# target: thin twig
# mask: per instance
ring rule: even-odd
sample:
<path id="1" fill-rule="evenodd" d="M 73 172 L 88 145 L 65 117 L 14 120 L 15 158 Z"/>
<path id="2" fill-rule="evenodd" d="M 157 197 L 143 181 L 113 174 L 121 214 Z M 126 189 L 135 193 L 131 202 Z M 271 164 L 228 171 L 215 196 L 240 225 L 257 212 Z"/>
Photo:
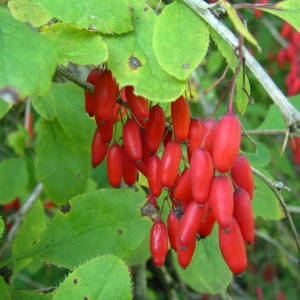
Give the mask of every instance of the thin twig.
<path id="1" fill-rule="evenodd" d="M 272 22 L 271 22 L 266 18 L 262 18 L 262 21 L 263 23 L 269 31 L 275 40 L 284 48 L 286 48 L 288 44 L 288 43 L 278 32 L 274 26 Z"/>
<path id="2" fill-rule="evenodd" d="M 57 66 L 56 71 L 65 78 L 71 81 L 80 87 L 93 94 L 94 92 L 94 86 L 91 84 L 87 82 L 82 80 L 75 76 L 69 71 L 65 68 L 61 66 Z"/>
<path id="3" fill-rule="evenodd" d="M 262 86 L 278 108 L 285 119 L 287 127 L 290 128 L 296 127 L 297 124 L 300 123 L 300 112 L 290 103 L 286 97 L 273 81 L 267 73 L 251 54 L 244 46 L 243 49 L 243 53 L 245 60 L 247 66 Z M 209 8 L 211 6 L 202 0 L 182 0 L 190 7 L 212 27 L 224 40 L 231 48 L 235 50 L 239 43 L 238 39 L 229 28 L 212 13 Z"/>
<path id="4" fill-rule="evenodd" d="M 209 91 L 215 88 L 220 82 L 224 80 L 229 69 L 229 64 L 228 64 L 225 69 L 221 76 L 213 83 L 207 88 L 202 92 L 205 94 L 205 95 L 209 93 Z"/>
<path id="5" fill-rule="evenodd" d="M 287 131 L 288 130 L 246 130 L 241 133 L 244 135 L 269 135 L 267 136 L 272 135 L 285 135 Z"/>
<path id="6" fill-rule="evenodd" d="M 15 221 L 12 227 L 7 235 L 5 240 L 0 250 L 0 259 L 4 256 L 11 246 L 25 217 L 32 207 L 37 200 L 43 190 L 43 186 L 40 182 L 35 188 L 32 193 L 28 198 L 27 200 L 16 214 L 15 217 Z"/>
<path id="7" fill-rule="evenodd" d="M 294 222 L 285 202 L 285 201 L 280 192 L 280 191 L 284 189 L 289 191 L 291 189 L 287 187 L 282 182 L 274 181 L 267 177 L 262 173 L 258 170 L 252 167 L 252 169 L 253 173 L 269 186 L 269 187 L 273 192 L 278 200 L 286 216 L 291 227 L 292 232 L 294 237 L 297 249 L 300 255 L 300 242 L 299 238 Z"/>
<path id="8" fill-rule="evenodd" d="M 292 263 L 297 264 L 299 263 L 299 260 L 294 256 L 283 246 L 277 241 L 268 235 L 260 231 L 255 230 L 257 231 L 255 231 L 256 236 L 262 239 L 263 239 L 280 250 L 286 254 L 286 256 Z"/>
<path id="9" fill-rule="evenodd" d="M 294 206 L 288 205 L 287 208 L 289 212 L 297 214 L 300 214 L 300 207 L 298 206 Z"/>

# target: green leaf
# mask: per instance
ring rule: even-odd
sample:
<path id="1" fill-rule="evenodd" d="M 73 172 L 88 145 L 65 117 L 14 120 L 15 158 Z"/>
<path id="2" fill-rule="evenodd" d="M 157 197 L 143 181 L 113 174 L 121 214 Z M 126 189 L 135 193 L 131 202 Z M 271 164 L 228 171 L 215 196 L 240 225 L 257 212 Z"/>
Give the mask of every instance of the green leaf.
<path id="1" fill-rule="evenodd" d="M 283 213 L 280 206 L 279 202 L 272 191 L 262 180 L 257 177 L 255 177 L 255 188 L 254 197 L 252 201 L 254 212 L 255 217 L 259 216 L 265 219 L 269 219 L 276 220 L 280 219 L 283 217 Z M 263 173 L 270 178 L 271 176 L 264 170 L 259 170 Z"/>
<path id="2" fill-rule="evenodd" d="M 181 1 L 174 1 L 173 3 L 165 7 L 159 16 L 154 28 L 153 43 L 153 47 L 159 63 L 166 71 L 175 77 L 180 80 L 186 80 L 194 69 L 198 66 L 205 56 L 207 52 L 209 44 L 209 32 L 207 24 L 189 7 Z"/>
<path id="3" fill-rule="evenodd" d="M 46 228 L 46 218 L 43 206 L 41 202 L 37 201 L 32 208 L 25 218 L 12 245 L 12 251 L 14 258 L 20 255 L 24 252 L 29 250 L 34 247 L 37 243 L 41 235 Z M 13 267 L 13 275 L 16 276 L 18 272 L 28 265 L 32 260 L 32 258 L 28 258 L 23 260 L 14 262 Z"/>
<path id="4" fill-rule="evenodd" d="M 131 10 L 129 6 L 128 0 L 97 0 L 81 1 L 71 0 L 67 1 L 55 0 L 33 0 L 32 2 L 39 5 L 45 9 L 47 13 L 61 21 L 70 23 L 74 23 L 87 29 L 90 28 L 106 34 L 121 34 L 132 30 L 131 17 Z"/>
<path id="5" fill-rule="evenodd" d="M 19 300 L 52 300 L 53 294 L 51 293 L 46 293 L 31 291 L 23 291 L 17 290 L 13 292 L 14 298 L 14 299 Z"/>
<path id="6" fill-rule="evenodd" d="M 12 299 L 10 291 L 10 286 L 5 283 L 3 278 L 4 277 L 0 276 L 0 291 L 1 299 L 9 300 L 13 300 Z"/>
<path id="7" fill-rule="evenodd" d="M 23 98 L 29 95 L 40 95 L 45 93 L 49 89 L 56 65 L 56 53 L 52 43 L 42 36 L 36 31 L 32 29 L 23 23 L 16 20 L 11 17 L 6 9 L 0 8 L 0 26 L 1 30 L 0 41 L 1 56 L 0 63 L 0 97 L 15 100 L 19 98 Z"/>
<path id="8" fill-rule="evenodd" d="M 229 18 L 233 24 L 235 28 L 235 30 L 239 33 L 246 39 L 251 43 L 254 45 L 261 51 L 261 49 L 256 40 L 241 20 L 236 11 L 232 6 L 230 3 L 225 0 L 220 0 L 222 4 L 225 8 Z"/>
<path id="9" fill-rule="evenodd" d="M 10 132 L 7 136 L 7 142 L 10 147 L 14 150 L 15 154 L 19 156 L 24 155 L 26 146 L 26 141 L 28 141 L 29 137 L 29 135 L 27 131 L 24 126 L 17 124 L 18 130 Z"/>
<path id="10" fill-rule="evenodd" d="M 1 216 L 0 217 L 0 238 L 1 240 L 5 227 L 5 225 L 3 220 Z"/>
<path id="11" fill-rule="evenodd" d="M 135 89 L 136 94 L 144 96 L 145 98 L 159 102 L 164 101 L 171 101 L 175 99 L 184 92 L 185 86 L 185 82 L 178 80 L 167 73 L 160 67 L 153 49 L 153 32 L 157 17 L 153 10 L 141 1 L 135 1 L 131 0 L 131 4 L 133 11 L 133 21 L 134 31 L 122 36 L 105 37 L 108 46 L 109 52 L 108 64 L 117 80 L 120 86 L 133 85 Z"/>
<path id="12" fill-rule="evenodd" d="M 58 122 L 55 120 L 50 122 L 44 121 L 41 122 L 38 132 L 37 146 L 36 147 L 37 159 L 36 164 L 38 180 L 43 183 L 46 191 L 52 200 L 57 204 L 66 202 L 73 196 L 86 190 L 90 169 L 90 152 L 83 150 L 83 147 L 76 138 L 73 139 L 66 135 L 63 129 Z M 78 131 L 81 128 L 77 127 Z"/>
<path id="13" fill-rule="evenodd" d="M 57 23 L 50 26 L 44 27 L 43 33 L 48 39 L 52 40 L 56 48 L 60 64 L 66 65 L 70 62 L 77 64 L 85 65 L 90 64 L 98 65 L 103 63 L 107 60 L 108 56 L 107 46 L 103 41 L 100 35 L 94 32 L 86 30 L 70 24 Z"/>
<path id="14" fill-rule="evenodd" d="M 96 300 L 109 299 L 128 300 L 132 299 L 131 288 L 131 281 L 127 266 L 117 257 L 110 255 L 105 255 L 91 260 L 77 267 L 61 284 L 58 288 L 53 297 L 53 300 L 78 299 L 92 299 Z"/>
<path id="15" fill-rule="evenodd" d="M 230 282 L 232 275 L 223 258 L 219 248 L 218 235 L 218 229 L 216 225 L 211 235 L 202 240 L 198 241 L 197 246 L 190 265 L 185 270 L 181 268 L 177 262 L 176 252 L 173 252 L 173 256 L 175 264 L 175 267 L 181 279 L 192 288 L 197 291 L 203 293 L 208 293 L 212 294 L 223 293 L 226 289 Z"/>
<path id="16" fill-rule="evenodd" d="M 72 268 L 85 261 L 98 255 L 109 254 L 117 255 L 122 258 L 126 257 L 135 251 L 141 244 L 150 230 L 151 223 L 148 218 L 141 216 L 140 208 L 145 201 L 145 197 L 143 193 L 139 193 L 128 189 L 101 189 L 96 191 L 74 197 L 70 202 L 70 211 L 64 214 L 60 213 L 52 219 L 39 244 L 29 254 L 35 258 L 46 260 L 57 265 Z"/>
<path id="17" fill-rule="evenodd" d="M 260 8 L 264 11 L 272 14 L 275 15 L 289 23 L 298 31 L 300 31 L 300 21 L 299 16 L 300 6 L 300 2 L 297 0 L 286 0 L 278 3 L 274 4 L 274 9 Z"/>
<path id="18" fill-rule="evenodd" d="M 269 108 L 265 118 L 260 126 L 257 128 L 255 129 L 262 130 L 282 130 L 286 129 L 286 124 L 282 115 L 277 107 L 273 104 L 269 106 Z"/>
<path id="19" fill-rule="evenodd" d="M 32 0 L 11 0 L 8 2 L 8 6 L 13 17 L 18 20 L 31 23 L 34 27 L 39 27 L 47 23 L 51 18 L 39 5 L 32 3 Z"/>
<path id="20" fill-rule="evenodd" d="M 10 109 L 12 106 L 5 101 L 0 98 L 0 119 L 4 117 Z"/>
<path id="21" fill-rule="evenodd" d="M 28 175 L 25 160 L 21 158 L 11 158 L 0 161 L 0 192 L 1 190 L 0 204 L 9 203 L 17 197 L 19 197 L 25 193 L 26 191 L 28 180 Z"/>
<path id="22" fill-rule="evenodd" d="M 236 107 L 241 114 L 242 114 L 246 111 L 249 100 L 247 95 L 251 95 L 250 94 L 250 86 L 249 81 L 246 75 L 243 79 L 243 71 L 241 68 L 241 72 L 238 74 L 236 87 L 235 102 Z M 223 57 L 224 57 L 229 65 L 231 70 L 234 72 L 238 64 L 238 59 L 236 55 L 232 49 L 217 32 L 210 28 L 210 32 L 212 37 L 218 48 Z M 245 89 L 247 93 L 248 94 L 246 94 L 243 90 L 243 83 L 244 81 Z"/>
<path id="23" fill-rule="evenodd" d="M 244 155 L 246 155 L 250 162 L 253 167 L 259 168 L 264 167 L 268 165 L 271 159 L 270 151 L 269 150 L 263 143 L 256 141 L 256 149 L 254 153 L 246 152 L 248 153 L 243 152 Z"/>
<path id="24" fill-rule="evenodd" d="M 96 125 L 93 119 L 89 118 L 85 111 L 84 102 L 84 97 L 83 90 L 77 86 L 69 82 L 67 83 L 52 84 L 53 102 L 53 106 L 55 115 L 60 125 L 63 129 L 66 135 L 70 138 L 77 143 L 77 147 L 86 151 L 90 156 L 90 152 L 91 144 Z M 90 162 L 90 157 L 88 158 Z"/>

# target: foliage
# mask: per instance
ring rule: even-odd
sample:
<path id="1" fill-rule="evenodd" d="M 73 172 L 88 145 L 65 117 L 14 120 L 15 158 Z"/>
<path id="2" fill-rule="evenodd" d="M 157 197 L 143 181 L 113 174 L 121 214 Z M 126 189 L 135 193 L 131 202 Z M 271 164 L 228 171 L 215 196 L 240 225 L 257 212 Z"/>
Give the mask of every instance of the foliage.
<path id="1" fill-rule="evenodd" d="M 183 94 L 188 98 L 192 116 L 204 119 L 221 116 L 226 110 L 225 97 L 233 96 L 234 108 L 240 119 L 244 130 L 251 133 L 243 135 L 242 152 L 256 169 L 272 180 L 284 181 L 292 191 L 280 191 L 287 203 L 289 210 L 299 212 L 299 205 L 296 198 L 300 191 L 298 178 L 300 170 L 288 145 L 281 155 L 287 125 L 284 117 L 251 73 L 240 64 L 236 50 L 189 6 L 186 1 L 98 0 L 84 1 L 12 0 L 0 5 L 0 39 L 1 57 L 0 80 L 0 205 L 0 266 L 0 296 L 5 299 L 129 299 L 138 294 L 141 283 L 136 274 L 146 266 L 142 277 L 147 276 L 148 289 L 144 293 L 150 299 L 170 299 L 173 292 L 182 300 L 196 294 L 200 298 L 203 294 L 257 297 L 257 289 L 262 288 L 267 299 L 275 297 L 272 282 L 279 284 L 276 293 L 284 291 L 289 299 L 295 297 L 300 288 L 294 284 L 294 290 L 287 290 L 290 279 L 299 281 L 299 271 L 295 263 L 297 252 L 292 234 L 284 212 L 273 191 L 261 178 L 256 177 L 253 203 L 257 233 L 255 246 L 249 246 L 249 269 L 240 277 L 234 277 L 224 262 L 219 248 L 216 224 L 210 236 L 197 242 L 196 251 L 190 266 L 184 271 L 177 262 L 175 252 L 170 249 L 166 264 L 163 268 L 153 267 L 149 252 L 149 233 L 152 221 L 144 210 L 149 187 L 146 179 L 141 173 L 135 186 L 122 185 L 119 189 L 110 187 L 106 172 L 106 160 L 94 169 L 91 165 L 91 147 L 96 124 L 94 119 L 85 112 L 83 86 L 88 73 L 92 68 L 103 64 L 111 70 L 120 88 L 131 85 L 135 93 L 148 99 L 153 106 L 159 102 L 165 111 L 166 121 L 170 123 L 170 103 Z M 220 5 L 225 7 L 228 15 L 224 15 L 226 26 L 249 41 L 245 43 L 262 66 L 266 68 L 280 89 L 285 91 L 284 80 L 288 70 L 279 66 L 270 56 L 279 51 L 278 36 L 283 19 L 299 30 L 299 3 L 295 0 L 285 0 L 274 5 L 278 10 L 263 8 L 263 21 L 254 17 L 252 9 L 236 11 L 234 4 L 244 1 L 221 1 Z M 166 192 L 157 200 L 164 222 L 171 202 L 165 201 Z M 122 140 L 123 117 L 115 125 L 113 142 Z M 8 248 L 3 248 L 11 234 L 11 227 L 20 220 L 19 227 Z M 287 99 L 300 111 L 299 96 Z M 39 182 L 43 184 L 43 191 L 39 196 L 32 193 Z M 228 70 L 219 84 L 210 89 L 211 84 L 218 80 L 228 65 Z M 22 204 L 21 209 L 9 204 L 16 199 Z M 248 27 L 238 18 L 240 11 L 247 21 Z M 266 274 L 268 265 L 275 270 L 268 278 Z M 237 83 L 232 94 L 230 87 L 235 78 Z M 32 204 L 31 210 L 23 212 L 28 203 Z M 262 24 L 271 23 L 272 31 Z M 299 218 L 295 213 L 294 217 L 296 225 Z M 295 137 L 299 132 L 291 132 Z"/>

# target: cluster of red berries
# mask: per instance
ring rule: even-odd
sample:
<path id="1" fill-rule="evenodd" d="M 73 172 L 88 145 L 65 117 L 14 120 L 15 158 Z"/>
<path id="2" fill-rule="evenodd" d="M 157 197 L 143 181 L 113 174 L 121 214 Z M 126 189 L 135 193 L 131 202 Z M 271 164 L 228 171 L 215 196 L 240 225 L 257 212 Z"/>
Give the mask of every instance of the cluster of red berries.
<path id="1" fill-rule="evenodd" d="M 232 272 L 236 274 L 244 271 L 247 266 L 247 258 L 245 242 L 254 242 L 254 220 L 251 200 L 253 196 L 254 184 L 250 165 L 246 157 L 239 154 L 241 139 L 241 128 L 239 118 L 230 111 L 218 121 L 191 119 L 189 105 L 183 95 L 171 103 L 171 120 L 167 124 L 164 111 L 159 104 L 151 106 L 145 98 L 134 95 L 132 87 L 128 86 L 120 93 L 126 107 L 120 115 L 121 106 L 117 103 L 118 87 L 110 71 L 95 70 L 91 72 L 86 80 L 95 86 L 93 95 L 86 92 L 86 109 L 90 116 L 94 115 L 97 125 L 92 144 L 92 162 L 95 167 L 107 156 L 107 171 L 110 184 L 118 188 L 123 181 L 130 186 L 136 182 L 139 170 L 147 179 L 149 188 L 148 202 L 159 211 L 156 199 L 161 195 L 163 189 L 167 189 L 172 208 L 168 215 L 167 226 L 159 217 L 154 220 L 150 235 L 150 248 L 154 264 L 159 266 L 163 265 L 170 245 L 177 252 L 179 264 L 184 268 L 189 265 L 195 249 L 197 238 L 204 238 L 210 234 L 216 222 L 219 227 L 219 241 L 222 254 Z M 112 141 L 114 123 L 121 119 L 122 125 L 122 145 Z"/>
<path id="2" fill-rule="evenodd" d="M 287 64 L 289 64 L 290 68 L 289 72 L 286 77 L 285 83 L 287 90 L 287 94 L 290 96 L 298 94 L 300 91 L 300 33 L 295 30 L 290 24 L 284 22 L 280 32 L 281 36 L 288 41 L 287 47 L 280 49 L 277 56 L 277 62 L 280 67 L 282 67 Z"/>

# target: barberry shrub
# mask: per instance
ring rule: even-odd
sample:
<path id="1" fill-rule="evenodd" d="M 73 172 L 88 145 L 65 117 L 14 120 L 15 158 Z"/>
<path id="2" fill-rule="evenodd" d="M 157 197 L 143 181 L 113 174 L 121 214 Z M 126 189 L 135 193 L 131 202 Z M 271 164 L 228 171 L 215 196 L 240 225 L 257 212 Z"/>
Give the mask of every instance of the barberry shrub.
<path id="1" fill-rule="evenodd" d="M 238 297 L 274 298 L 287 292 L 287 299 L 296 299 L 300 292 L 297 283 L 294 290 L 284 288 L 289 279 L 299 278 L 297 266 L 298 224 L 294 225 L 291 213 L 300 211 L 295 196 L 300 193 L 298 182 L 300 139 L 297 125 L 300 121 L 299 30 L 300 7 L 297 0 L 287 0 L 274 4 L 259 0 L 256 4 L 234 1 L 177 0 L 173 1 L 112 0 L 70 1 L 36 0 L 10 0 L 0 5 L 0 45 L 1 51 L 0 86 L 0 236 L 0 299 L 166 299 L 179 298 L 185 292 L 185 297 L 208 298 L 216 293 Z M 270 275 L 265 274 L 271 264 L 275 271 Z M 274 257 L 280 257 L 284 264 L 280 264 Z M 262 285 L 259 278 L 267 278 Z"/>

